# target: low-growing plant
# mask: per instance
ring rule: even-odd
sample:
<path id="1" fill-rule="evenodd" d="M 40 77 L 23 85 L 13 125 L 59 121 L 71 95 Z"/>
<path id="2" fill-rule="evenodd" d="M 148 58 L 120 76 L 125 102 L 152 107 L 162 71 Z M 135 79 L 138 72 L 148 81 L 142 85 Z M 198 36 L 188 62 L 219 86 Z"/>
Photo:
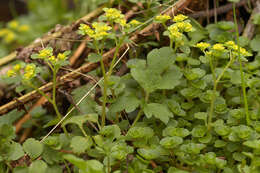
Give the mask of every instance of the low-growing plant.
<path id="1" fill-rule="evenodd" d="M 68 117 L 60 124 L 66 134 L 58 132 L 47 136 L 41 142 L 33 138 L 27 139 L 22 146 L 14 141 L 14 130 L 10 124 L 21 116 L 15 111 L 0 117 L 0 166 L 3 170 L 7 167 L 15 172 L 48 172 L 115 173 L 125 172 L 134 173 L 158 173 L 162 172 L 177 173 L 199 172 L 204 173 L 256 173 L 260 171 L 259 164 L 260 137 L 259 118 L 260 112 L 258 91 L 260 87 L 259 72 L 260 63 L 257 55 L 260 50 L 257 46 L 260 42 L 259 35 L 251 41 L 244 37 L 238 35 L 238 31 L 230 32 L 236 28 L 237 23 L 222 21 L 203 27 L 191 18 L 181 14 L 171 17 L 167 15 L 159 15 L 154 18 L 154 22 L 161 24 L 162 33 L 158 44 L 154 44 L 156 37 L 150 37 L 145 40 L 146 49 L 131 57 L 126 64 L 129 69 L 123 76 L 112 75 L 120 48 L 124 44 L 130 42 L 129 36 L 136 26 L 142 25 L 136 20 L 126 21 L 125 17 L 119 10 L 112 8 L 104 8 L 105 14 L 99 17 L 99 21 L 91 24 L 81 24 L 78 33 L 92 39 L 87 43 L 91 51 L 87 57 L 88 62 L 100 63 L 100 68 L 88 74 L 99 76 L 104 82 L 100 84 L 102 95 L 92 92 L 92 83 L 74 89 L 71 93 L 73 100 L 77 103 L 77 109 L 68 113 Z M 55 54 L 50 46 L 31 56 L 32 59 L 43 60 L 52 72 L 53 89 L 51 97 L 39 90 L 32 79 L 41 71 L 37 64 L 17 64 L 6 74 L 10 77 L 14 77 L 24 85 L 33 88 L 45 96 L 52 105 L 57 115 L 57 119 L 51 121 L 54 126 L 58 121 L 63 120 L 56 103 L 57 71 L 67 63 L 68 52 Z M 30 158 L 30 165 L 20 165 L 13 169 L 11 162 L 22 157 L 26 153 Z M 104 52 L 112 47 L 115 49 L 111 63 L 107 67 L 103 61 Z M 81 100 L 82 95 L 87 92 L 91 92 L 85 100 Z M 39 114 L 45 115 L 44 109 L 40 108 Z M 35 119 L 42 116 L 32 112 Z"/>

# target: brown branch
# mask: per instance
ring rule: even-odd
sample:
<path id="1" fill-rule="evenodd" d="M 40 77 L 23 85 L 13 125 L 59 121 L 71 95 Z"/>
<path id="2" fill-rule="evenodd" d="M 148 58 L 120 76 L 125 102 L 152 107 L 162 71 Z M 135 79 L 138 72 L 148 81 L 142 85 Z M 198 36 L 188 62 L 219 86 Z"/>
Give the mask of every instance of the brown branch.
<path id="1" fill-rule="evenodd" d="M 212 9 L 208 11 L 207 10 L 205 11 L 200 11 L 196 12 L 193 14 L 192 14 L 187 15 L 193 18 L 198 18 L 202 17 L 207 18 L 205 17 L 210 17 L 214 16 L 215 12 L 215 10 L 213 9 Z M 221 7 L 216 8 L 216 10 L 217 15 L 225 13 L 229 11 L 233 8 L 233 4 L 231 3 L 229 3 L 229 4 L 221 6 Z M 236 6 L 237 8 L 242 6 L 246 4 L 249 1 L 247 0 L 241 0 L 240 2 L 236 3 Z"/>
<path id="2" fill-rule="evenodd" d="M 79 77 L 81 75 L 78 73 L 86 73 L 91 71 L 95 69 L 99 66 L 99 63 L 87 63 L 72 72 L 69 73 L 61 77 L 58 83 L 58 85 L 62 85 L 66 83 L 68 81 L 70 81 Z M 143 37 L 145 34 L 145 36 L 152 35 L 154 30 L 159 28 L 159 24 L 154 24 L 152 23 L 139 32 L 137 32 L 131 37 L 131 41 L 136 42 L 140 41 Z M 173 7 L 167 10 L 164 14 L 166 14 L 172 16 L 179 10 L 182 9 L 188 5 L 191 1 L 192 0 L 180 0 L 175 3 Z M 40 95 L 39 94 L 36 90 L 33 91 L 17 99 L 18 100 L 23 103 L 26 103 L 30 101 L 36 97 Z M 15 100 L 12 101 L 0 107 L 0 114 L 3 114 L 16 107 L 16 106 L 18 102 Z M 114 48 L 109 51 L 103 55 L 103 61 L 107 63 L 113 56 L 115 52 L 115 48 Z M 38 89 L 44 92 L 45 92 L 49 91 L 52 87 L 52 82 L 50 82 Z M 127 46 L 125 43 L 119 50 L 119 54 L 127 48 Z"/>

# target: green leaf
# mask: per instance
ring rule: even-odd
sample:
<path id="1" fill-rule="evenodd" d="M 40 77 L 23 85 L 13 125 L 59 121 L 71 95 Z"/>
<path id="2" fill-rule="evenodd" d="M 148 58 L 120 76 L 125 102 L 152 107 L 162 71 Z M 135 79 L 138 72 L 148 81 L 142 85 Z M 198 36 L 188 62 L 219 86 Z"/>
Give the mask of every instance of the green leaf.
<path id="1" fill-rule="evenodd" d="M 99 133 L 104 136 L 106 136 L 106 137 L 111 139 L 114 140 L 115 138 L 119 138 L 121 134 L 121 131 L 118 125 L 110 125 L 103 127 L 100 131 Z"/>
<path id="2" fill-rule="evenodd" d="M 155 117 L 155 118 L 159 119 L 166 124 L 168 123 L 169 119 L 173 117 L 173 115 L 169 110 L 167 107 L 167 106 L 161 104 L 155 103 L 150 103 L 146 105 L 145 104 L 144 111 L 144 112 L 147 118 L 151 118 L 153 114 Z"/>
<path id="3" fill-rule="evenodd" d="M 235 29 L 235 24 L 233 22 L 229 21 L 221 21 L 217 23 L 218 27 L 223 30 L 227 31 L 230 30 Z"/>
<path id="4" fill-rule="evenodd" d="M 118 98 L 117 99 L 110 107 L 109 111 L 112 112 L 120 112 L 124 110 L 128 113 L 134 111 L 140 104 L 140 100 L 133 94 L 129 94 L 127 95 L 123 95 Z"/>
<path id="5" fill-rule="evenodd" d="M 167 172 L 168 173 L 190 173 L 187 171 L 181 170 L 174 167 L 170 167 Z"/>
<path id="6" fill-rule="evenodd" d="M 18 167 L 20 166 L 16 167 L 13 169 L 13 173 L 28 173 L 29 168 L 27 167 Z"/>
<path id="7" fill-rule="evenodd" d="M 12 142 L 10 146 L 10 152 L 8 154 L 8 160 L 17 160 L 23 156 L 24 156 L 24 152 L 22 147 L 19 143 L 13 142 Z"/>
<path id="8" fill-rule="evenodd" d="M 73 155 L 68 154 L 63 156 L 63 157 L 71 163 L 78 167 L 82 172 L 83 173 L 104 173 L 103 166 L 104 165 L 99 162 L 100 161 L 94 160 L 88 160 L 86 161 L 77 157 Z"/>
<path id="9" fill-rule="evenodd" d="M 257 52 L 260 51 L 260 46 L 259 48 L 260 40 L 260 34 L 259 34 L 257 35 L 256 35 L 250 43 L 250 46 L 252 50 Z"/>
<path id="10" fill-rule="evenodd" d="M 92 137 L 87 136 L 87 137 L 78 136 L 74 136 L 71 141 L 70 147 L 71 147 L 73 152 L 78 153 L 80 154 L 85 152 L 86 150 L 90 149 L 90 148 L 93 144 L 93 142 L 91 138 Z"/>
<path id="11" fill-rule="evenodd" d="M 190 135 L 190 134 L 189 130 L 188 130 L 184 128 L 180 128 L 174 127 L 168 126 L 170 127 L 166 127 L 163 131 L 163 136 L 178 136 L 183 138 L 189 135 Z"/>
<path id="12" fill-rule="evenodd" d="M 207 131 L 207 127 L 205 126 L 198 125 L 194 127 L 191 133 L 193 137 L 198 137 L 199 138 L 203 137 L 206 133 Z"/>
<path id="13" fill-rule="evenodd" d="M 187 143 L 189 144 L 182 144 L 180 148 L 183 152 L 191 154 L 199 154 L 201 150 L 205 148 L 207 146 L 203 144 L 191 143 Z"/>
<path id="14" fill-rule="evenodd" d="M 182 138 L 177 136 L 172 136 L 174 137 L 167 137 L 163 138 L 160 142 L 160 146 L 161 145 L 165 148 L 169 149 L 174 148 L 178 146 L 183 143 L 183 139 Z"/>
<path id="15" fill-rule="evenodd" d="M 180 105 L 179 104 L 179 103 L 172 99 L 173 100 L 168 100 L 167 103 L 170 110 L 175 114 L 179 116 L 186 116 L 186 112 L 183 110 L 182 110 Z"/>
<path id="16" fill-rule="evenodd" d="M 28 173 L 37 173 L 35 172 L 40 173 L 48 173 L 46 172 L 47 168 L 47 164 L 43 161 L 41 160 L 37 160 L 33 162 L 32 162 L 29 168 L 29 169 Z"/>
<path id="17" fill-rule="evenodd" d="M 121 142 L 115 145 L 113 145 L 113 147 L 111 149 L 111 156 L 116 159 L 121 160 L 121 161 L 126 159 L 128 154 L 130 154 L 134 152 L 134 148 L 130 146 L 128 146 L 125 142 Z"/>
<path id="18" fill-rule="evenodd" d="M 62 126 L 66 126 L 68 124 L 75 124 L 79 126 L 81 128 L 82 128 L 84 123 L 87 121 L 95 122 L 95 124 L 98 120 L 98 115 L 96 114 L 86 114 L 88 115 L 84 115 L 74 116 L 69 118 L 62 123 Z"/>
<path id="19" fill-rule="evenodd" d="M 206 72 L 205 70 L 198 68 L 194 68 L 190 69 L 186 69 L 184 74 L 187 79 L 190 80 L 195 80 L 203 77 L 204 75 L 205 77 Z"/>
<path id="20" fill-rule="evenodd" d="M 150 52 L 147 57 L 147 65 L 146 67 L 143 60 L 137 60 L 133 61 L 128 65 L 131 69 L 131 74 L 136 81 L 149 93 L 150 93 L 158 89 L 172 89 L 178 85 L 180 84 L 179 79 L 181 78 L 182 74 L 179 68 L 173 64 L 175 60 L 175 55 L 174 51 L 170 48 L 169 47 L 165 47 L 160 49 L 155 49 Z"/>
<path id="21" fill-rule="evenodd" d="M 154 132 L 152 128 L 148 127 L 133 127 L 129 129 L 126 136 L 133 139 L 142 138 L 151 138 L 154 134 Z"/>
<path id="22" fill-rule="evenodd" d="M 244 145 L 251 148 L 256 149 L 260 149 L 260 140 L 255 140 L 251 141 L 246 141 L 242 144 Z"/>
<path id="23" fill-rule="evenodd" d="M 7 124 L 12 125 L 13 121 L 14 122 L 21 117 L 24 113 L 24 111 L 19 111 L 15 109 L 16 110 L 13 110 L 8 113 L 4 115 L 1 115 L 0 118 L 0 126 L 4 124 Z"/>
<path id="24" fill-rule="evenodd" d="M 94 53 L 90 53 L 88 56 L 88 59 L 86 59 L 90 62 L 94 63 L 99 62 L 102 58 L 102 56 L 98 54 Z"/>
<path id="25" fill-rule="evenodd" d="M 30 138 L 26 140 L 23 144 L 23 148 L 26 153 L 33 159 L 35 159 L 41 155 L 43 151 L 43 144 L 36 140 L 32 138 Z"/>

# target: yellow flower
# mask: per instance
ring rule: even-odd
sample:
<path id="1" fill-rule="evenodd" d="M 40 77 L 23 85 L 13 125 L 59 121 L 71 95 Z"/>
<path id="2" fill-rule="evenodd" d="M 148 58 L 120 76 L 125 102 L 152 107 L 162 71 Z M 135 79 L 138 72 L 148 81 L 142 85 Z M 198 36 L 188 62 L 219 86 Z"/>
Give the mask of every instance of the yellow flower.
<path id="1" fill-rule="evenodd" d="M 52 56 L 52 50 L 50 49 L 44 49 L 39 52 L 39 57 L 42 58 L 46 58 Z"/>
<path id="2" fill-rule="evenodd" d="M 8 78 L 9 77 L 12 77 L 16 75 L 15 71 L 11 69 L 12 70 L 8 70 L 7 73 Z"/>
<path id="3" fill-rule="evenodd" d="M 176 16 L 174 16 L 173 21 L 176 22 L 181 22 L 188 18 L 187 16 L 180 14 Z"/>
<path id="4" fill-rule="evenodd" d="M 205 52 L 206 56 L 211 56 L 213 54 L 212 51 L 207 51 Z"/>
<path id="5" fill-rule="evenodd" d="M 114 20 L 125 18 L 123 17 L 125 16 L 120 13 L 122 12 L 114 8 L 104 8 L 103 10 L 105 11 L 105 15 L 107 19 L 107 20 L 112 21 L 116 21 Z"/>
<path id="6" fill-rule="evenodd" d="M 223 44 L 218 44 L 220 43 L 213 45 L 212 49 L 216 51 L 224 51 L 225 50 L 225 46 L 224 48 Z"/>
<path id="7" fill-rule="evenodd" d="M 161 23 L 164 23 L 168 20 L 172 18 L 168 15 L 159 15 L 155 17 L 155 21 L 157 21 Z"/>
<path id="8" fill-rule="evenodd" d="M 4 41 L 7 43 L 12 43 L 10 42 L 14 41 L 15 37 L 15 33 L 9 30 L 9 31 L 5 37 L 4 36 Z"/>
<path id="9" fill-rule="evenodd" d="M 177 26 L 176 25 L 172 25 L 168 27 L 168 30 L 170 33 L 179 32 L 179 30 Z"/>
<path id="10" fill-rule="evenodd" d="M 12 21 L 8 23 L 9 28 L 13 29 L 17 29 L 19 25 L 19 23 L 15 20 Z"/>
<path id="11" fill-rule="evenodd" d="M 176 23 L 176 24 L 179 29 L 180 30 L 186 32 L 191 32 L 192 30 L 193 29 L 191 24 L 187 22 L 178 22 L 180 23 Z"/>
<path id="12" fill-rule="evenodd" d="M 63 53 L 59 53 L 57 57 L 59 60 L 65 60 L 67 58 L 65 54 Z"/>
<path id="13" fill-rule="evenodd" d="M 24 70 L 25 72 L 23 76 L 23 77 L 25 80 L 29 80 L 35 76 L 36 67 L 35 64 L 28 64 L 25 68 Z"/>
<path id="14" fill-rule="evenodd" d="M 178 28 L 176 25 L 172 25 L 168 27 L 169 35 L 171 38 L 175 38 L 180 39 L 182 38 L 182 33 L 178 31 L 180 30 Z"/>
<path id="15" fill-rule="evenodd" d="M 18 27 L 18 31 L 21 32 L 27 32 L 29 30 L 29 26 L 27 25 L 22 25 Z"/>
<path id="16" fill-rule="evenodd" d="M 128 23 L 133 26 L 137 26 L 141 24 L 142 23 L 136 20 L 132 20 Z"/>
<path id="17" fill-rule="evenodd" d="M 6 35 L 9 31 L 8 29 L 4 28 L 5 29 L 0 29 L 0 37 L 2 37 Z"/>
<path id="18" fill-rule="evenodd" d="M 54 64 L 58 61 L 57 60 L 55 56 L 51 56 L 47 59 L 53 64 Z"/>
<path id="19" fill-rule="evenodd" d="M 21 68 L 21 64 L 16 64 L 13 68 L 14 71 L 16 72 L 20 71 Z"/>
<path id="20" fill-rule="evenodd" d="M 80 24 L 79 30 L 83 33 L 80 34 L 86 35 L 86 34 L 91 37 L 93 36 L 94 32 L 88 25 L 84 24 Z"/>
<path id="21" fill-rule="evenodd" d="M 121 19 L 114 21 L 119 24 L 123 27 L 129 27 L 129 26 L 126 21 L 126 19 Z"/>
<path id="22" fill-rule="evenodd" d="M 199 43 L 198 44 L 197 42 L 196 47 L 202 50 L 203 51 L 211 46 L 210 45 L 209 43 L 201 42 Z"/>

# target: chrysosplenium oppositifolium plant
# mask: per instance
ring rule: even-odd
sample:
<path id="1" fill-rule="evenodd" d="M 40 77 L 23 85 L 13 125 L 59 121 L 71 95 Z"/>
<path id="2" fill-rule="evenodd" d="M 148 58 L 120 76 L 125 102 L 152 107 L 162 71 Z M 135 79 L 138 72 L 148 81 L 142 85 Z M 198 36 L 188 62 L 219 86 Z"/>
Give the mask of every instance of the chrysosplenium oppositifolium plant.
<path id="1" fill-rule="evenodd" d="M 29 139 L 21 146 L 13 141 L 13 130 L 0 124 L 1 128 L 10 129 L 3 135 L 6 142 L 11 143 L 17 153 L 8 152 L 0 159 L 6 163 L 19 158 L 25 153 L 33 160 L 29 167 L 20 167 L 15 170 L 33 171 L 37 168 L 43 172 L 50 170 L 62 173 L 62 167 L 68 171 L 87 173 L 118 173 L 127 171 L 131 173 L 155 173 L 159 172 L 176 173 L 198 172 L 203 173 L 259 173 L 260 146 L 259 99 L 258 93 L 260 88 L 259 71 L 260 63 L 257 56 L 253 58 L 254 53 L 259 51 L 256 46 L 260 39 L 256 38 L 251 42 L 243 37 L 239 37 L 239 43 L 232 31 L 235 27 L 233 23 L 224 21 L 209 25 L 205 28 L 201 27 L 197 22 L 182 14 L 172 17 L 165 15 L 159 15 L 154 18 L 154 22 L 161 24 L 164 31 L 160 37 L 161 41 L 156 44 L 153 36 L 143 43 L 148 49 L 138 53 L 127 62 L 128 72 L 122 76 L 113 75 L 114 65 L 118 56 L 119 49 L 124 43 L 129 42 L 128 36 L 134 27 L 142 24 L 136 20 L 127 23 L 124 15 L 119 11 L 113 8 L 105 8 L 104 15 L 99 18 L 101 22 L 95 22 L 89 25 L 83 24 L 79 27 L 79 33 L 92 39 L 88 44 L 92 51 L 87 58 L 88 62 L 100 62 L 101 67 L 97 71 L 97 75 L 101 71 L 104 81 L 101 85 L 102 96 L 95 98 L 92 94 L 78 105 L 78 110 L 73 111 L 61 125 L 69 134 L 58 133 L 50 135 L 41 143 L 34 139 Z M 54 56 L 52 48 L 45 48 L 31 58 L 42 58 L 52 71 L 54 85 L 57 72 L 60 67 L 66 64 L 67 52 Z M 20 64 L 9 71 L 8 76 L 21 76 L 21 82 L 36 89 L 29 80 L 37 74 L 37 66 L 33 64 Z M 76 89 L 72 92 L 73 100 L 78 101 L 91 87 L 91 83 Z M 116 47 L 111 64 L 106 68 L 102 58 L 104 52 L 112 47 Z M 55 88 L 52 98 L 47 96 L 48 100 L 55 106 Z M 246 89 L 244 94 L 243 85 Z"/>

